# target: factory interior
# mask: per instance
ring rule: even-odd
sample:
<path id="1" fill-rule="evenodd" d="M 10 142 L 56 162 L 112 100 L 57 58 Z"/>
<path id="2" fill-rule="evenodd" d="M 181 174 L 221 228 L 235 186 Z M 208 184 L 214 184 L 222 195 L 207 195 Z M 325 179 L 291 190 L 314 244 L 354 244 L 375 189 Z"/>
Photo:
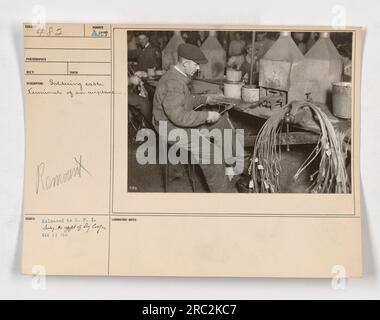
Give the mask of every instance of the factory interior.
<path id="1" fill-rule="evenodd" d="M 351 193 L 351 140 L 353 36 L 351 32 L 335 31 L 302 32 L 284 31 L 191 31 L 128 31 L 128 174 L 127 178 L 128 192 L 210 192 L 202 170 L 196 165 L 185 164 L 171 165 L 140 165 L 136 160 L 136 151 L 141 142 L 136 141 L 137 132 L 143 128 L 152 128 L 152 112 L 154 95 L 160 80 L 178 61 L 178 47 L 185 42 L 199 47 L 207 59 L 207 63 L 201 65 L 189 84 L 189 90 L 194 95 L 216 95 L 221 98 L 219 108 L 226 108 L 226 115 L 235 129 L 244 129 L 244 171 L 238 178 L 236 184 L 239 193 Z M 183 173 L 174 177 L 169 174 L 174 171 Z"/>

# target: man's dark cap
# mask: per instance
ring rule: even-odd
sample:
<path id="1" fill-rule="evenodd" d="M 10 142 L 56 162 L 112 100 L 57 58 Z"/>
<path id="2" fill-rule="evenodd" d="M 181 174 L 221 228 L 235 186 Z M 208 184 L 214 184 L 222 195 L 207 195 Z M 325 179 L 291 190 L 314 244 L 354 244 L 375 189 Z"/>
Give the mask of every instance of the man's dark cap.
<path id="1" fill-rule="evenodd" d="M 186 44 L 180 44 L 178 47 L 178 56 L 195 62 L 198 64 L 206 64 L 208 61 L 204 54 L 203 53 L 200 48 L 195 45 L 184 43 Z"/>

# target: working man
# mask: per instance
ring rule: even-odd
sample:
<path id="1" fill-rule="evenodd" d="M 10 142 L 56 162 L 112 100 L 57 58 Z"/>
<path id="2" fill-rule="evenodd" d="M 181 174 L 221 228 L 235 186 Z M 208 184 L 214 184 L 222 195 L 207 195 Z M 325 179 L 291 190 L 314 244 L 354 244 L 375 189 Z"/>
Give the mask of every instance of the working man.
<path id="1" fill-rule="evenodd" d="M 152 104 L 145 90 L 144 94 L 145 87 L 144 89 L 143 83 L 141 79 L 135 75 L 128 77 L 128 105 L 132 106 L 140 112 L 148 123 L 151 123 L 152 119 Z"/>
<path id="2" fill-rule="evenodd" d="M 238 56 L 243 54 L 244 53 L 244 49 L 246 44 L 244 40 L 242 39 L 241 38 L 241 34 L 240 32 L 236 32 L 235 31 L 233 40 L 230 43 L 228 53 L 229 57 L 234 56 Z"/>
<path id="3" fill-rule="evenodd" d="M 257 50 L 252 48 L 252 43 L 248 43 L 246 46 L 246 50 L 245 54 L 238 56 L 233 56 L 229 58 L 227 63 L 228 67 L 235 68 L 242 71 L 242 75 L 245 82 L 250 83 L 251 77 L 253 77 L 252 84 L 257 85 L 259 80 L 258 78 L 259 60 L 257 54 Z M 253 64 L 252 75 L 251 73 L 252 50 L 254 50 Z"/>
<path id="4" fill-rule="evenodd" d="M 181 44 L 178 48 L 178 62 L 159 80 L 153 100 L 153 123 L 158 132 L 160 123 L 166 123 L 168 131 L 180 128 L 185 130 L 190 137 L 192 128 L 202 129 L 211 127 L 223 129 L 231 129 L 225 117 L 214 111 L 196 111 L 193 109 L 203 103 L 212 104 L 216 102 L 213 98 L 204 96 L 195 96 L 190 93 L 188 86 L 192 77 L 199 69 L 199 64 L 207 63 L 207 59 L 202 52 L 197 46 L 190 44 Z M 189 138 L 189 141 L 181 145 L 181 148 L 191 152 L 192 156 L 196 159 L 200 159 L 200 166 L 202 170 L 207 184 L 211 192 L 236 192 L 235 186 L 231 183 L 226 174 L 226 170 L 225 163 L 217 163 L 213 162 L 214 157 L 217 149 L 222 147 L 222 141 L 215 141 L 211 148 L 205 151 L 193 140 Z M 159 137 L 170 144 L 166 137 Z M 209 165 L 201 162 L 211 160 Z M 205 138 L 201 134 L 199 138 Z"/>
<path id="5" fill-rule="evenodd" d="M 157 69 L 161 69 L 161 54 L 159 50 L 152 45 L 149 41 L 148 35 L 144 33 L 140 33 L 138 36 L 138 40 L 139 48 L 137 52 L 137 71 L 143 71 L 147 72 L 148 69 L 152 68 Z"/>

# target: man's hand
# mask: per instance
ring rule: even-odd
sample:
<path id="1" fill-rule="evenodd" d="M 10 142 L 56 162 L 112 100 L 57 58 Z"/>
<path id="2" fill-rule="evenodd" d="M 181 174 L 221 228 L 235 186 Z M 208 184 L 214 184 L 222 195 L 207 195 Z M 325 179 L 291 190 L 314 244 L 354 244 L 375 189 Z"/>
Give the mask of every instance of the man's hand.
<path id="1" fill-rule="evenodd" d="M 140 84 L 141 80 L 138 76 L 134 75 L 133 75 L 129 77 L 128 78 L 128 84 L 130 84 L 136 86 Z"/>
<path id="2" fill-rule="evenodd" d="M 214 105 L 220 102 L 218 99 L 219 97 L 219 99 L 223 97 L 223 95 L 217 95 L 219 96 L 213 95 L 215 96 L 207 96 L 206 103 L 206 104 L 210 105 Z"/>
<path id="3" fill-rule="evenodd" d="M 221 116 L 218 112 L 212 111 L 208 111 L 207 123 L 214 123 L 218 121 Z"/>

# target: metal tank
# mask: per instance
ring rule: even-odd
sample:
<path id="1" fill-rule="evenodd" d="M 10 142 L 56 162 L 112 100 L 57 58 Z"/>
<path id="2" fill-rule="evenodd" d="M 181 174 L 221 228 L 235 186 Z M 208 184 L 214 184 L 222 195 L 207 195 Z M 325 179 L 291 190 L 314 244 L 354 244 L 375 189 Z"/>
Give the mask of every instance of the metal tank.
<path id="1" fill-rule="evenodd" d="M 305 98 L 304 77 L 305 68 L 304 57 L 292 38 L 290 32 L 282 32 L 278 40 L 271 47 L 260 61 L 259 72 L 259 76 L 260 98 L 268 97 L 269 98 L 278 98 L 282 105 L 283 105 L 293 100 L 300 100 Z"/>
<path id="2" fill-rule="evenodd" d="M 204 64 L 200 66 L 200 78 L 207 79 L 223 79 L 224 75 L 224 72 L 226 64 L 226 52 L 222 46 L 219 42 L 216 36 L 216 31 L 210 31 L 209 36 L 201 46 L 200 48 L 208 60 L 208 63 Z"/>
<path id="3" fill-rule="evenodd" d="M 180 31 L 175 31 L 172 37 L 162 52 L 162 69 L 165 70 L 169 70 L 171 66 L 174 66 L 178 61 L 178 55 L 177 50 L 179 45 L 185 42 L 182 38 Z"/>
<path id="4" fill-rule="evenodd" d="M 343 65 L 343 60 L 341 56 L 330 38 L 330 33 L 326 32 L 320 33 L 320 38 L 308 52 L 305 56 L 305 61 L 307 66 L 306 70 L 305 79 L 306 80 L 305 87 L 306 91 L 311 92 L 311 98 L 315 101 L 331 105 L 332 96 L 332 88 L 334 83 L 342 81 Z"/>

